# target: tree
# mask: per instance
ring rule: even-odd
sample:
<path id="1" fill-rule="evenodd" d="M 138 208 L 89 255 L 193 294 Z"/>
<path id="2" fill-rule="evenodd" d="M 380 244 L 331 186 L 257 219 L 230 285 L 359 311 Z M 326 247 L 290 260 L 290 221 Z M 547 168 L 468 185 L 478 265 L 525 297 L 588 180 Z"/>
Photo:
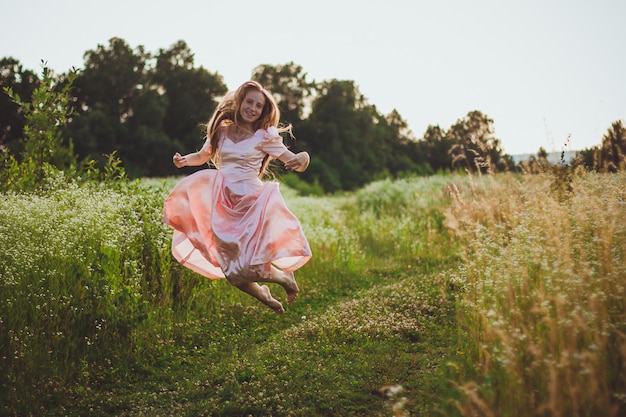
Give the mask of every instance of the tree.
<path id="1" fill-rule="evenodd" d="M 74 140 L 77 152 L 80 157 L 103 161 L 102 155 L 117 151 L 120 158 L 124 161 L 128 160 L 132 151 L 137 147 L 129 143 L 130 132 L 128 122 L 133 116 L 136 110 L 135 106 L 143 100 L 138 97 L 143 94 L 147 85 L 146 62 L 149 56 L 141 45 L 134 51 L 121 38 L 111 38 L 108 46 L 100 45 L 95 49 L 85 52 L 85 67 L 76 79 L 74 92 L 75 98 L 74 103 L 77 115 L 68 126 L 67 132 Z M 160 126 L 163 120 L 152 120 L 148 122 L 154 126 Z"/>
<path id="2" fill-rule="evenodd" d="M 257 66 L 253 71 L 252 79 L 258 82 L 273 94 L 277 101 L 281 114 L 281 118 L 285 123 L 292 124 L 296 130 L 303 118 L 306 110 L 310 105 L 309 100 L 315 90 L 315 83 L 307 81 L 307 74 L 303 72 L 303 68 L 292 61 L 284 65 L 273 66 L 265 64 Z"/>
<path id="3" fill-rule="evenodd" d="M 601 147 L 599 148 L 599 152 L 597 166 L 597 170 L 603 172 L 616 172 L 620 170 L 626 169 L 626 130 L 621 120 L 619 120 L 612 123 L 612 125 L 603 137 Z"/>
<path id="4" fill-rule="evenodd" d="M 333 173 L 343 189 L 354 189 L 370 181 L 375 174 L 366 164 L 374 159 L 371 153 L 372 133 L 374 125 L 373 115 L 374 109 L 370 108 L 366 101 L 352 81 L 331 80 L 321 83 L 318 87 L 316 97 L 312 104 L 312 109 L 309 120 L 315 127 L 308 139 L 310 150 L 314 156 L 321 159 L 329 168 L 319 172 L 314 169 L 309 172 L 305 178 L 310 179 L 318 179 L 326 191 L 336 191 L 328 188 L 337 183 L 334 179 L 316 177 L 324 173 Z"/>
<path id="5" fill-rule="evenodd" d="M 23 136 L 23 131 L 26 120 L 23 111 L 25 109 L 4 93 L 0 95 L 0 150 L 4 147 L 10 148 L 16 155 L 21 153 L 23 144 L 19 144 Z M 9 89 L 24 102 L 30 102 L 33 91 L 39 86 L 40 82 L 38 77 L 33 71 L 24 69 L 17 59 L 7 57 L 0 60 L 0 89 Z"/>
<path id="6" fill-rule="evenodd" d="M 85 67 L 76 81 L 75 92 L 77 100 L 76 104 L 81 110 L 90 109 L 102 109 L 108 114 L 113 114 L 123 121 L 132 115 L 131 99 L 142 89 L 147 81 L 145 67 L 150 55 L 145 52 L 143 46 L 138 46 L 134 52 L 124 40 L 118 38 L 111 38 L 108 46 L 100 45 L 94 50 L 86 51 L 85 56 Z"/>
<path id="7" fill-rule="evenodd" d="M 577 152 L 575 157 L 572 161 L 572 167 L 576 168 L 580 166 L 587 170 L 591 170 L 595 168 L 595 163 L 596 155 L 599 155 L 599 146 L 592 146 L 594 147 L 586 148 Z"/>
<path id="8" fill-rule="evenodd" d="M 395 108 L 387 115 L 382 115 L 361 93 L 353 81 L 334 79 L 317 84 L 309 118 L 304 121 L 300 129 L 305 133 L 313 160 L 310 167 L 302 176 L 311 183 L 318 182 L 326 191 L 349 190 L 362 186 L 376 178 L 395 176 L 408 172 L 423 173 L 430 172 L 425 157 L 407 124 Z"/>
<path id="9" fill-rule="evenodd" d="M 377 143 L 384 144 L 378 152 L 379 158 L 384 165 L 384 170 L 389 172 L 394 178 L 403 173 L 417 173 L 421 174 L 430 171 L 426 157 L 420 145 L 409 128 L 407 123 L 395 108 L 390 113 L 377 123 L 377 127 L 381 128 L 381 139 L 375 139 Z"/>
<path id="10" fill-rule="evenodd" d="M 547 172 L 551 168 L 552 164 L 548 160 L 548 152 L 544 147 L 540 147 L 536 155 L 529 158 L 528 161 L 520 161 L 519 167 L 522 172 L 530 174 L 535 174 Z"/>
<path id="11" fill-rule="evenodd" d="M 132 169 L 131 174 L 136 177 L 153 176 L 163 176 L 170 175 L 174 170 L 171 165 L 163 162 L 171 160 L 171 156 L 180 149 L 177 144 L 169 139 L 161 127 L 166 111 L 163 98 L 156 90 L 146 89 L 132 99 L 133 115 L 125 124 L 127 135 L 123 156 L 125 165 Z"/>
<path id="12" fill-rule="evenodd" d="M 199 147 L 205 132 L 200 125 L 209 119 L 217 105 L 217 98 L 228 92 L 221 75 L 215 73 L 211 73 L 202 67 L 194 69 L 194 56 L 185 42 L 181 40 L 176 43 L 166 50 L 161 49 L 158 54 L 151 87 L 162 91 L 165 98 L 166 108 L 163 118 L 163 130 L 168 138 L 182 149 L 194 149 Z"/>
<path id="13" fill-rule="evenodd" d="M 56 80 L 50 69 L 44 67 L 42 73 L 42 80 L 38 87 L 32 92 L 31 102 L 26 102 L 10 87 L 4 87 L 3 91 L 22 109 L 25 120 L 23 132 L 24 140 L 24 148 L 20 156 L 21 161 L 17 161 L 14 156 L 6 151 L 2 154 L 0 176 L 3 189 L 12 189 L 21 190 L 38 188 L 42 186 L 49 170 L 61 171 L 75 167 L 76 163 L 71 142 L 63 139 L 62 128 L 66 123 L 71 113 L 69 91 L 77 74 L 76 70 L 71 70 L 59 89 Z"/>
<path id="14" fill-rule="evenodd" d="M 179 41 L 166 50 L 161 49 L 156 57 L 146 53 L 142 45 L 132 50 L 122 39 L 112 38 L 107 46 L 101 45 L 85 54 L 85 68 L 76 81 L 76 94 L 75 105 L 78 114 L 67 129 L 75 141 L 77 151 L 83 158 L 105 161 L 101 156 L 117 151 L 131 177 L 143 176 L 170 175 L 177 172 L 171 164 L 164 164 L 176 150 L 200 148 L 204 133 L 200 123 L 208 120 L 217 104 L 216 98 L 226 93 L 226 88 L 220 75 L 211 73 L 203 68 L 194 68 L 193 55 L 184 41 Z"/>
<path id="15" fill-rule="evenodd" d="M 464 118 L 460 119 L 453 125 L 449 129 L 446 136 L 452 143 L 450 150 L 450 154 L 452 158 L 452 167 L 461 166 L 470 171 L 491 172 L 495 172 L 507 169 L 507 160 L 503 158 L 500 142 L 494 135 L 493 120 L 479 111 L 475 110 L 468 113 Z"/>
<path id="16" fill-rule="evenodd" d="M 450 153 L 452 142 L 447 136 L 445 131 L 438 126 L 429 125 L 421 141 L 422 147 L 426 155 L 426 159 L 431 168 L 435 171 L 444 171 L 452 168 Z"/>

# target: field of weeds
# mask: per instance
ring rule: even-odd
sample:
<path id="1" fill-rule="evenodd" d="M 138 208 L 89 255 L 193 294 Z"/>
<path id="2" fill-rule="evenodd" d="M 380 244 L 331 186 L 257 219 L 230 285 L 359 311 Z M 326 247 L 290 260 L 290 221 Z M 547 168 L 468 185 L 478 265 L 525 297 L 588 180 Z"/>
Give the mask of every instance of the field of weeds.
<path id="1" fill-rule="evenodd" d="M 507 416 L 617 416 L 626 414 L 626 178 L 623 173 L 618 175 L 583 174 L 571 177 L 567 188 L 558 182 L 563 178 L 536 176 L 517 178 L 505 176 L 448 187 L 451 203 L 446 214 L 446 223 L 461 239 L 464 253 L 462 267 L 450 277 L 460 288 L 457 306 L 459 328 L 466 332 L 463 349 L 476 367 L 476 379 L 462 383 L 459 387 L 464 395 L 459 407 L 464 415 Z"/>
<path id="2" fill-rule="evenodd" d="M 552 176 L 516 176 L 505 174 L 492 177 L 442 176 L 379 181 L 352 193 L 321 197 L 303 197 L 282 186 L 288 204 L 302 222 L 315 257 L 295 275 L 302 291 L 299 299 L 281 317 L 225 282 L 204 279 L 174 263 L 169 253 L 171 231 L 160 223 L 160 207 L 174 180 L 148 181 L 115 187 L 73 184 L 60 177 L 39 194 L 3 194 L 0 203 L 0 379 L 1 415 L 98 416 L 358 416 L 450 415 L 455 416 L 617 416 L 626 414 L 626 309 L 626 212 L 625 175 L 583 174 L 569 178 L 566 189 Z"/>

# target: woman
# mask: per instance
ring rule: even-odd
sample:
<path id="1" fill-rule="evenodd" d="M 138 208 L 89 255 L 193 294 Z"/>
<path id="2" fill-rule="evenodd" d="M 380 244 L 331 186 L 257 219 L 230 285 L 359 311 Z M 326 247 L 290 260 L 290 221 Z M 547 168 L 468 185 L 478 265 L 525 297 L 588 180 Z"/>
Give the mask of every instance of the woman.
<path id="1" fill-rule="evenodd" d="M 298 220 L 289 210 L 278 188 L 278 183 L 261 181 L 270 158 L 277 158 L 290 170 L 302 172 L 309 166 L 310 158 L 306 151 L 295 154 L 286 148 L 279 133 L 291 130 L 291 126 L 278 130 L 280 112 L 273 97 L 258 82 L 248 81 L 223 99 L 207 125 L 207 138 L 201 150 L 183 156 L 177 152 L 172 158 L 176 167 L 203 165 L 211 160 L 217 168 L 199 171 L 181 180 L 166 199 L 163 214 L 163 221 L 174 229 L 172 253 L 181 264 L 209 278 L 225 278 L 234 286 L 258 299 L 278 313 L 285 313 L 282 304 L 272 296 L 268 287 L 258 282 L 279 283 L 286 292 L 288 303 L 296 300 L 299 291 L 293 272 L 311 259 L 311 250 Z"/>

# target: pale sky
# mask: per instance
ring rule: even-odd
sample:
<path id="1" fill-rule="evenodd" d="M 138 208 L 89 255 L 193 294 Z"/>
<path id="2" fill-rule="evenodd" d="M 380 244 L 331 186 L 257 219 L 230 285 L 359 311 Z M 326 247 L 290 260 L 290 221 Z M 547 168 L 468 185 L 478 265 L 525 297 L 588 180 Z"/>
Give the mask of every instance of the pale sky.
<path id="1" fill-rule="evenodd" d="M 541 146 L 550 151 L 560 151 L 570 134 L 569 151 L 598 145 L 612 122 L 626 119 L 626 0 L 318 0 L 305 2 L 296 0 L 202 0 L 33 0 L 27 1 L 5 0 L 0 28 L 0 57 L 13 56 L 26 68 L 41 72 L 41 59 L 57 73 L 83 67 L 83 53 L 109 43 L 111 37 L 121 37 L 133 49 L 142 44 L 149 53 L 164 49 L 183 39 L 195 55 L 195 64 L 222 75 L 229 90 L 249 79 L 253 68 L 260 64 L 281 65 L 292 61 L 303 68 L 309 81 L 353 80 L 363 95 L 384 115 L 396 108 L 418 139 L 430 124 L 447 129 L 471 110 L 479 110 L 494 120 L 495 133 L 507 154 L 536 153 Z"/>

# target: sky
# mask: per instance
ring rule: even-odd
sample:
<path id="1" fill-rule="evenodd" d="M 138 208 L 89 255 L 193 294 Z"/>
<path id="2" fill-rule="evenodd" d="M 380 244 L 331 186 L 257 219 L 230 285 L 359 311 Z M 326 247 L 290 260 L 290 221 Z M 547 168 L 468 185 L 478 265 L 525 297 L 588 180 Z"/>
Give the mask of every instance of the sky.
<path id="1" fill-rule="evenodd" d="M 252 70 L 260 64 L 281 65 L 292 62 L 302 67 L 309 81 L 352 80 L 362 95 L 384 115 L 396 109 L 417 138 L 421 138 L 430 124 L 446 129 L 475 109 L 493 119 L 495 132 L 506 154 L 536 153 L 541 146 L 548 151 L 579 150 L 598 145 L 613 122 L 626 119 L 626 0 L 325 0 L 305 1 L 291 0 L 175 0 L 5 0 L 0 28 L 0 57 L 15 57 L 26 68 L 41 73 L 42 62 L 59 74 L 73 67 L 84 68 L 83 53 L 109 43 L 110 38 L 120 37 L 133 49 L 140 45 L 153 54 L 183 39 L 194 54 L 195 65 L 220 74 L 229 89 L 234 89 L 251 77 Z"/>

